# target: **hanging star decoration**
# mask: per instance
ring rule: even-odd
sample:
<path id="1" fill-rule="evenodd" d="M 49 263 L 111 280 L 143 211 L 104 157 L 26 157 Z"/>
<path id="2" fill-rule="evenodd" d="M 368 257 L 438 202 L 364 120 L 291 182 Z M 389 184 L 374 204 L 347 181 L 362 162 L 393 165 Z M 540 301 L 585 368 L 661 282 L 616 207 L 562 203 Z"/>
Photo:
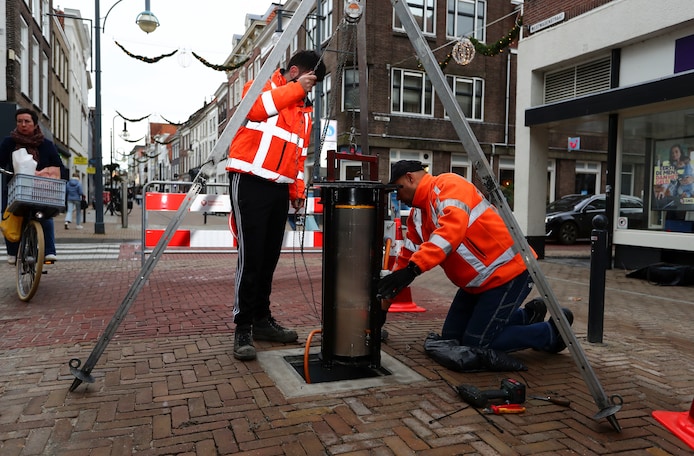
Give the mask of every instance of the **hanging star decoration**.
<path id="1" fill-rule="evenodd" d="M 147 63 L 155 63 L 159 61 L 164 58 L 172 56 L 178 52 L 178 50 L 175 50 L 170 53 L 161 55 L 156 57 L 151 57 L 153 58 L 142 56 L 136 55 L 132 53 L 126 49 L 121 44 L 116 41 L 113 42 L 130 57 Z"/>
<path id="2" fill-rule="evenodd" d="M 192 55 L 198 60 L 206 66 L 215 70 L 220 71 L 230 71 L 234 70 L 238 68 L 244 64 L 249 60 L 249 56 L 239 62 L 235 64 L 229 65 L 221 65 L 213 64 L 209 62 L 191 50 Z"/>

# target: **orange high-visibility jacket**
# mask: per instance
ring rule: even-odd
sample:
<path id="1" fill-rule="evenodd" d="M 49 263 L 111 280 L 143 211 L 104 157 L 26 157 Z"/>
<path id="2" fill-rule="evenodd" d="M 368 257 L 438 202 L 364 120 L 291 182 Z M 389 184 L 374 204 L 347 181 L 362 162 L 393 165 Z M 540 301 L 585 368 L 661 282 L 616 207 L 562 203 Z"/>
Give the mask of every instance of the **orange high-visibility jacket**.
<path id="1" fill-rule="evenodd" d="M 515 253 L 512 248 L 514 242 L 505 224 L 494 206 L 486 200 L 473 184 L 456 174 L 448 173 L 436 176 L 424 175 L 417 188 L 413 200 L 413 208 L 407 222 L 407 238 L 395 264 L 394 270 L 404 268 L 411 260 L 424 272 L 440 264 L 452 283 L 470 293 L 480 293 L 502 285 L 525 271 L 526 267 L 520 255 Z"/>
<path id="2" fill-rule="evenodd" d="M 275 182 L 289 184 L 290 199 L 303 198 L 304 186 L 304 163 L 306 158 L 312 124 L 311 116 L 312 107 L 305 104 L 306 94 L 298 82 L 288 82 L 278 69 L 265 86 L 262 93 L 253 105 L 247 116 L 247 123 L 239 129 L 230 146 L 226 170 L 251 174 Z M 243 93 L 244 97 L 253 81 L 248 81 L 244 87 Z"/>

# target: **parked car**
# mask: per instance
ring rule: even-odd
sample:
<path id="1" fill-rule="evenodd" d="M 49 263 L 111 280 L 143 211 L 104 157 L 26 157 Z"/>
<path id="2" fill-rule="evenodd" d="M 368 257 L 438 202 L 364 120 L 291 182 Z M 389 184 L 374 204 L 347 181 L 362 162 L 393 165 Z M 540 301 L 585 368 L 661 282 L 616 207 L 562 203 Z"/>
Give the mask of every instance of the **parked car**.
<path id="1" fill-rule="evenodd" d="M 592 221 L 596 215 L 605 214 L 606 204 L 606 198 L 604 194 L 596 195 L 582 195 L 574 194 L 565 196 L 549 204 L 547 208 L 545 221 L 546 231 L 546 237 L 567 245 L 575 243 L 577 239 L 589 238 L 593 228 Z M 642 225 L 643 209 L 642 199 L 632 196 L 621 195 L 620 200 L 620 216 L 627 218 L 627 227 L 632 228 L 638 228 Z"/>

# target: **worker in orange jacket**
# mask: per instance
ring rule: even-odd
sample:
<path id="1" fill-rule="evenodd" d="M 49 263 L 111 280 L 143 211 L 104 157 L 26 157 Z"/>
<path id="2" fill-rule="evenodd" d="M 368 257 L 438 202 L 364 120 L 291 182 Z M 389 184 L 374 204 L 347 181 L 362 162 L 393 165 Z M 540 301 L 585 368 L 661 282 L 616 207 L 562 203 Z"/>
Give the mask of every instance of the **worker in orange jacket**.
<path id="1" fill-rule="evenodd" d="M 459 175 L 451 173 L 431 176 L 420 161 L 404 160 L 393 164 L 390 184 L 396 184 L 398 199 L 413 207 L 407 222 L 407 238 L 394 266 L 394 272 L 381 279 L 378 286 L 378 294 L 383 300 L 383 322 L 391 299 L 419 275 L 440 264 L 447 276 L 459 289 L 450 307 L 440 335 L 444 339 L 455 339 L 465 346 L 487 348 L 508 352 L 528 348 L 557 353 L 566 347 L 552 319 L 545 323 L 546 307 L 542 300 L 532 300 L 521 309 L 521 304 L 531 291 L 533 284 L 523 260 L 513 247 L 514 241 L 498 212 L 483 196 L 474 185 Z M 568 309 L 562 309 L 570 323 L 574 317 Z"/>
<path id="2" fill-rule="evenodd" d="M 270 308 L 270 298 L 273 276 L 281 252 L 290 201 L 296 211 L 304 205 L 304 167 L 312 124 L 311 118 L 312 106 L 307 96 L 317 81 L 322 80 L 326 70 L 320 56 L 315 51 L 298 51 L 289 61 L 286 69 L 277 70 L 263 88 L 263 92 L 249 111 L 246 124 L 239 129 L 230 146 L 226 169 L 229 173 L 231 205 L 238 245 L 238 258 L 233 315 L 235 324 L 234 357 L 241 360 L 251 360 L 257 358 L 253 340 L 265 340 L 287 343 L 297 341 L 297 333 L 278 324 L 272 316 Z M 253 82 L 249 81 L 244 88 L 244 96 Z"/>

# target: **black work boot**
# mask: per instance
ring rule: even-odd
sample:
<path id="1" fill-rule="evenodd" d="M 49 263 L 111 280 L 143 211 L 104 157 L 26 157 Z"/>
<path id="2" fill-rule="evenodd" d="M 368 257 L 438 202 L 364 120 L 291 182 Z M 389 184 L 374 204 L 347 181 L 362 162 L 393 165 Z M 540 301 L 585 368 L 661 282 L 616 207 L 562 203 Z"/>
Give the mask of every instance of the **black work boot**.
<path id="1" fill-rule="evenodd" d="M 270 316 L 266 319 L 254 322 L 252 331 L 254 340 L 259 340 L 277 342 L 288 343 L 295 342 L 298 338 L 297 332 L 292 330 L 287 329 L 278 324 L 273 317 Z"/>
<path id="2" fill-rule="evenodd" d="M 542 298 L 535 298 L 524 305 L 525 313 L 526 311 L 527 324 L 532 324 L 544 321 L 547 311 L 546 306 Z"/>
<path id="3" fill-rule="evenodd" d="M 235 331 L 234 340 L 234 346 L 233 353 L 235 358 L 243 361 L 254 360 L 256 357 L 256 351 L 253 345 L 252 328 L 249 324 L 242 326 L 237 326 Z"/>
<path id="4" fill-rule="evenodd" d="M 549 353 L 553 353 L 555 354 L 560 352 L 567 348 L 566 344 L 563 339 L 559 332 L 555 322 L 553 318 L 550 318 L 548 322 L 551 328 L 553 335 L 553 343 L 551 343 L 547 350 Z M 572 312 L 567 308 L 563 308 L 561 309 L 568 321 L 570 326 L 572 325 L 574 320 L 574 316 Z"/>

